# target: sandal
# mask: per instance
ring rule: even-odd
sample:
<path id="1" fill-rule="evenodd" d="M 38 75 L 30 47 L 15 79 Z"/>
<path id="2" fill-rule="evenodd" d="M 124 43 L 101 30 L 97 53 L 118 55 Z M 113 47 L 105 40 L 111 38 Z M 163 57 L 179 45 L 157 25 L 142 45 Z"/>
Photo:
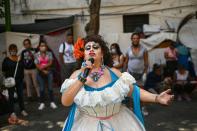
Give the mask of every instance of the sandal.
<path id="1" fill-rule="evenodd" d="M 16 124 L 18 120 L 17 117 L 11 116 L 8 118 L 8 123 L 11 124 Z"/>
<path id="2" fill-rule="evenodd" d="M 29 122 L 25 120 L 17 118 L 16 116 L 10 116 L 8 119 L 8 123 L 14 125 L 18 125 L 16 124 L 21 125 L 25 126 L 28 125 Z"/>
<path id="3" fill-rule="evenodd" d="M 25 126 L 28 125 L 29 122 L 25 120 L 21 119 L 18 119 L 17 122 L 17 124 Z"/>

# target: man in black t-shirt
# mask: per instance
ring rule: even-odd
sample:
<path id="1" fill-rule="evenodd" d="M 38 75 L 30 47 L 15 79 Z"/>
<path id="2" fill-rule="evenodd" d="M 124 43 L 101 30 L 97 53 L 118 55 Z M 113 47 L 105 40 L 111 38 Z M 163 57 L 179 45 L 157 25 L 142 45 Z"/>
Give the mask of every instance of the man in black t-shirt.
<path id="1" fill-rule="evenodd" d="M 31 45 L 31 41 L 29 39 L 25 39 L 23 42 L 23 44 L 25 48 L 26 49 L 22 51 L 21 55 L 22 63 L 23 61 L 24 71 L 25 80 L 27 91 L 27 96 L 30 100 L 32 96 L 31 87 L 30 89 L 31 85 L 31 80 L 33 83 L 33 85 L 36 91 L 37 95 L 37 97 L 40 97 L 39 88 L 38 90 L 38 85 L 36 77 L 36 67 L 34 63 L 34 56 L 36 52 L 36 49 L 32 48 Z"/>

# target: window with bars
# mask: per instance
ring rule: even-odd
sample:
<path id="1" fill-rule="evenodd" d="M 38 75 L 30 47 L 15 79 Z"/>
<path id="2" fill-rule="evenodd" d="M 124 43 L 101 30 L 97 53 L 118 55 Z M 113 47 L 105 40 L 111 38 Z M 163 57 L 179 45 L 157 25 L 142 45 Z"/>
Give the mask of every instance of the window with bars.
<path id="1" fill-rule="evenodd" d="M 137 27 L 143 29 L 143 24 L 149 24 L 149 15 L 147 14 L 140 14 L 138 15 L 123 15 L 123 32 L 125 33 L 134 32 Z"/>

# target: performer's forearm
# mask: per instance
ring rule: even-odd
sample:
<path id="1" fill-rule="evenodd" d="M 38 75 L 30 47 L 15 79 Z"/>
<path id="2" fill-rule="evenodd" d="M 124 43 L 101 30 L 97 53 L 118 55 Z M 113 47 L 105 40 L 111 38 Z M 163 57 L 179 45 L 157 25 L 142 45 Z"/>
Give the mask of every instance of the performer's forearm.
<path id="1" fill-rule="evenodd" d="M 74 101 L 74 97 L 76 96 L 78 92 L 81 88 L 83 85 L 83 83 L 81 81 L 77 80 L 71 87 L 64 92 L 62 96 L 61 101 L 64 106 L 68 106 L 72 105 L 73 101 Z"/>
<path id="2" fill-rule="evenodd" d="M 140 97 L 141 101 L 145 102 L 149 102 L 156 103 L 158 102 L 156 96 L 157 98 L 157 94 L 153 94 L 149 92 L 142 89 L 140 89 Z"/>

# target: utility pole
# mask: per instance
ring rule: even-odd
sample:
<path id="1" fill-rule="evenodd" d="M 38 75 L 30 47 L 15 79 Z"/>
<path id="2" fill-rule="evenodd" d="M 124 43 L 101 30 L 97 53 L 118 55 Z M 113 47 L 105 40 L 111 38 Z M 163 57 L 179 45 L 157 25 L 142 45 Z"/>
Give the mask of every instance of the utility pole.
<path id="1" fill-rule="evenodd" d="M 5 8 L 4 6 L 5 12 L 5 21 L 6 27 L 6 31 L 11 31 L 11 19 L 10 6 L 10 0 L 4 0 L 5 4 Z"/>

